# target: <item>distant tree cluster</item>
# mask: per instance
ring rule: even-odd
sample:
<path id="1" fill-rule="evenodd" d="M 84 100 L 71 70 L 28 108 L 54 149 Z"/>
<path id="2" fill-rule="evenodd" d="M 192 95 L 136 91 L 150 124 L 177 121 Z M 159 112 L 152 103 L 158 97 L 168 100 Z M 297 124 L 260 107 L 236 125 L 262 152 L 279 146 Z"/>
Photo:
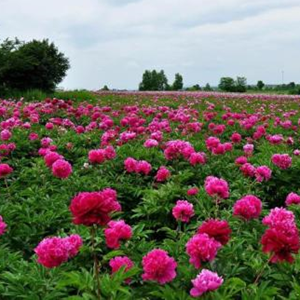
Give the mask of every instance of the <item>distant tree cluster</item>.
<path id="1" fill-rule="evenodd" d="M 149 71 L 151 70 L 146 70 L 143 74 L 142 81 L 139 85 L 139 90 L 142 91 L 156 91 L 177 90 L 182 90 L 183 88 L 183 77 L 179 73 L 175 74 L 175 78 L 174 83 L 170 85 L 168 84 L 168 80 L 164 72 L 164 70 L 159 71 L 159 72 L 155 70 Z"/>
<path id="2" fill-rule="evenodd" d="M 26 43 L 18 40 L 18 39 L 13 40 L 5 39 L 0 45 L 0 91 L 11 90 L 13 89 L 23 91 L 31 89 L 39 89 L 45 91 L 53 91 L 66 75 L 66 73 L 70 66 L 68 58 L 57 49 L 55 45 L 47 40 L 38 41 L 37 39 Z"/>
<path id="3" fill-rule="evenodd" d="M 220 90 L 228 92 L 239 92 L 241 93 L 246 92 L 247 88 L 247 81 L 245 77 L 237 77 L 235 81 L 232 77 L 222 77 L 220 80 L 219 86 L 218 86 Z"/>

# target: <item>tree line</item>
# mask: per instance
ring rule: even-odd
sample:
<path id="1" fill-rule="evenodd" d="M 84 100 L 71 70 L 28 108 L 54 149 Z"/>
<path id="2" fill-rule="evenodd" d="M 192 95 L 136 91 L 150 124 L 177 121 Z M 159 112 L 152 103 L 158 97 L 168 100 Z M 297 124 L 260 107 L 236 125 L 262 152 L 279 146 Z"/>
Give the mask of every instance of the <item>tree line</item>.
<path id="1" fill-rule="evenodd" d="M 180 90 L 191 91 L 214 91 L 221 91 L 235 93 L 244 93 L 248 91 L 253 92 L 261 92 L 265 91 L 276 92 L 282 92 L 292 94 L 300 94 L 300 85 L 297 85 L 293 82 L 288 84 L 276 85 L 266 85 L 262 80 L 258 80 L 257 85 L 247 85 L 247 78 L 239 76 L 235 79 L 231 77 L 223 77 L 221 78 L 217 87 L 213 88 L 207 83 L 204 87 L 200 87 L 200 85 L 196 84 L 190 87 L 183 87 L 183 76 L 179 74 L 180 73 L 175 74 L 175 79 L 173 84 L 168 84 L 168 80 L 165 74 L 164 70 L 159 71 L 153 70 L 146 70 L 143 74 L 141 83 L 139 85 L 139 91 L 176 91 Z"/>

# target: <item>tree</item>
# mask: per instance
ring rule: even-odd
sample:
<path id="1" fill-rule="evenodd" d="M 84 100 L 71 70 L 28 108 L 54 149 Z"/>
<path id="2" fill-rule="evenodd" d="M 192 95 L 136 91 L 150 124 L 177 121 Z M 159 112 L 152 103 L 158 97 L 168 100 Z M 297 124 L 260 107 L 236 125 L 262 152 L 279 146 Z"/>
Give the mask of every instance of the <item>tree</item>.
<path id="1" fill-rule="evenodd" d="M 234 92 L 238 92 L 242 93 L 246 92 L 247 88 L 247 81 L 245 77 L 237 77 L 236 81 L 235 82 L 235 88 Z"/>
<path id="2" fill-rule="evenodd" d="M 263 89 L 265 85 L 263 81 L 261 80 L 260 79 L 257 83 L 257 87 L 260 91 L 261 90 Z"/>
<path id="3" fill-rule="evenodd" d="M 223 77 L 220 79 L 219 88 L 220 90 L 228 92 L 234 92 L 235 90 L 235 82 L 233 78 L 229 77 Z"/>
<path id="4" fill-rule="evenodd" d="M 30 89 L 40 89 L 44 91 L 53 91 L 66 75 L 66 72 L 70 67 L 68 58 L 57 49 L 55 45 L 47 40 L 43 40 L 41 41 L 35 40 L 25 43 L 16 39 L 14 41 L 6 39 L 0 46 L 0 80 L 1 84 L 0 89 L 15 89 L 23 91 Z"/>
<path id="5" fill-rule="evenodd" d="M 109 91 L 109 89 L 107 85 L 104 85 L 102 89 L 100 90 L 105 91 Z"/>
<path id="6" fill-rule="evenodd" d="M 160 91 L 167 90 L 169 87 L 167 78 L 163 70 L 162 69 L 159 73 L 155 70 L 149 71 L 151 70 L 146 70 L 143 74 L 142 81 L 139 85 L 139 90 L 144 91 Z"/>
<path id="7" fill-rule="evenodd" d="M 213 90 L 208 82 L 203 89 L 205 91 L 213 91 Z"/>
<path id="8" fill-rule="evenodd" d="M 237 77 L 237 79 L 235 81 L 233 78 L 229 77 L 222 77 L 220 80 L 219 87 L 222 91 L 231 92 L 246 92 L 247 88 L 247 81 L 245 77 Z"/>
<path id="9" fill-rule="evenodd" d="M 175 79 L 172 86 L 172 89 L 176 91 L 181 90 L 182 90 L 183 86 L 183 79 L 182 74 L 181 76 L 178 72 L 176 75 L 175 73 Z"/>

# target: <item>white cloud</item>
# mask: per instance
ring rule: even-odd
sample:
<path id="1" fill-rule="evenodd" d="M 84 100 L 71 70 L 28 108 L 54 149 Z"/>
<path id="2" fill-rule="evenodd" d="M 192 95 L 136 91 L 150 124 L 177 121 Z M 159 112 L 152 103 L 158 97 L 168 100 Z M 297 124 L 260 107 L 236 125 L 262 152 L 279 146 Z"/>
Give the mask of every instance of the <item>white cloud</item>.
<path id="1" fill-rule="evenodd" d="M 170 81 L 174 79 L 174 73 L 179 72 L 183 74 L 185 82 L 189 84 L 210 82 L 215 85 L 221 76 L 228 75 L 232 76 L 245 75 L 250 83 L 262 78 L 265 82 L 280 82 L 281 70 L 285 69 L 286 81 L 300 81 L 300 64 L 297 51 L 300 45 L 298 37 L 300 6 L 299 0 L 139 0 L 54 0 L 48 1 L 26 0 L 0 0 L 0 39 L 18 37 L 25 40 L 47 38 L 54 41 L 57 45 L 71 60 L 71 69 L 62 85 L 68 88 L 98 88 L 106 84 L 111 87 L 126 88 L 136 88 L 145 68 L 165 69 Z"/>

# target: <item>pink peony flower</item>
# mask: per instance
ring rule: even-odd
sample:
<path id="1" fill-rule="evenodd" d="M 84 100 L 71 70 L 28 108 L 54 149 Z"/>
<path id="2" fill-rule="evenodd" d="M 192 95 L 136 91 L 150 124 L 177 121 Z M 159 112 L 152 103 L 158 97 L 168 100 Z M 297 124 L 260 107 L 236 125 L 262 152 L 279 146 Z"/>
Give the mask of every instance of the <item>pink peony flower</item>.
<path id="1" fill-rule="evenodd" d="M 127 240 L 131 238 L 132 236 L 132 228 L 123 221 L 125 220 L 121 220 L 119 221 L 111 221 L 108 223 L 108 227 L 104 231 L 106 242 L 106 244 L 108 248 L 117 249 L 120 247 L 120 240 Z"/>
<path id="2" fill-rule="evenodd" d="M 52 166 L 52 172 L 54 176 L 63 179 L 68 178 L 72 172 L 72 167 L 70 163 L 63 159 L 59 159 L 55 161 Z"/>
<path id="3" fill-rule="evenodd" d="M 153 139 L 147 139 L 144 144 L 144 147 L 148 148 L 157 147 L 159 144 L 157 140 Z"/>
<path id="4" fill-rule="evenodd" d="M 206 162 L 206 157 L 205 153 L 201 152 L 195 152 L 190 155 L 189 160 L 190 164 L 194 166 L 198 164 L 205 164 Z"/>
<path id="5" fill-rule="evenodd" d="M 217 254 L 217 251 L 221 248 L 222 244 L 217 241 L 213 238 L 211 238 L 205 233 L 201 234 L 197 234 L 195 235 L 187 242 L 186 247 L 186 251 L 190 258 L 189 262 L 194 265 L 195 268 L 199 269 L 201 266 L 201 262 L 210 261 L 214 260 Z"/>
<path id="6" fill-rule="evenodd" d="M 152 168 L 151 164 L 144 160 L 140 160 L 142 161 L 138 161 L 136 167 L 136 171 L 137 173 L 141 173 L 145 175 L 147 175 L 151 172 Z"/>
<path id="7" fill-rule="evenodd" d="M 236 157 L 235 164 L 238 165 L 243 165 L 247 163 L 248 162 L 246 157 L 245 156 L 241 156 L 237 158 Z"/>
<path id="8" fill-rule="evenodd" d="M 239 200 L 234 204 L 233 211 L 233 215 L 236 216 L 242 217 L 244 219 L 248 221 L 251 219 L 258 218 L 261 213 L 262 209 L 262 204 L 261 200 L 256 197 L 252 195 L 247 195 Z"/>
<path id="9" fill-rule="evenodd" d="M 218 276 L 218 274 L 209 270 L 205 269 L 203 269 L 200 274 L 198 274 L 196 278 L 192 281 L 193 287 L 190 292 L 191 297 L 199 297 L 203 294 L 207 292 L 212 291 L 217 289 L 221 286 L 223 282 L 223 278 Z"/>
<path id="10" fill-rule="evenodd" d="M 2 216 L 0 214 L 0 236 L 3 235 L 6 229 L 7 225 L 3 220 Z"/>
<path id="11" fill-rule="evenodd" d="M 188 189 L 187 194 L 187 195 L 191 196 L 196 195 L 199 193 L 199 189 L 196 187 Z"/>
<path id="12" fill-rule="evenodd" d="M 276 207 L 270 211 L 269 215 L 265 216 L 262 221 L 263 224 L 270 227 L 271 228 L 275 228 L 279 229 L 284 232 L 289 233 L 290 233 L 296 229 L 295 220 L 295 218 L 294 213 L 284 208 L 280 208 Z"/>
<path id="13" fill-rule="evenodd" d="M 240 143 L 242 139 L 242 137 L 238 132 L 237 134 L 236 132 L 232 134 L 231 137 L 231 141 L 234 143 Z"/>
<path id="14" fill-rule="evenodd" d="M 13 169 L 7 164 L 0 164 L 0 178 L 3 177 L 7 176 L 8 175 L 13 172 Z"/>
<path id="15" fill-rule="evenodd" d="M 136 172 L 137 165 L 138 161 L 130 157 L 128 157 L 124 162 L 124 164 L 125 168 L 128 173 Z"/>
<path id="16" fill-rule="evenodd" d="M 81 224 L 86 226 L 90 226 L 96 224 L 103 226 L 107 224 L 110 220 L 110 215 L 114 212 L 121 210 L 121 206 L 117 200 L 117 194 L 115 190 L 108 188 L 102 191 L 96 192 L 81 192 L 71 200 L 70 210 L 73 216 L 73 223 L 78 225 Z"/>
<path id="17" fill-rule="evenodd" d="M 287 154 L 274 154 L 272 157 L 272 162 L 277 166 L 282 169 L 287 169 L 291 167 L 292 163 L 292 158 Z"/>
<path id="18" fill-rule="evenodd" d="M 290 193 L 289 193 L 286 199 L 285 204 L 288 206 L 294 204 L 300 204 L 300 196 L 297 194 L 292 192 Z"/>
<path id="19" fill-rule="evenodd" d="M 158 182 L 163 182 L 167 180 L 169 177 L 170 179 L 171 173 L 166 167 L 162 166 L 161 166 L 157 172 L 156 177 L 155 175 L 155 180 Z"/>
<path id="20" fill-rule="evenodd" d="M 63 157 L 56 152 L 53 152 L 51 151 L 47 153 L 44 157 L 44 161 L 47 167 L 50 168 L 52 167 L 53 163 L 59 159 L 63 159 Z"/>
<path id="21" fill-rule="evenodd" d="M 197 233 L 200 234 L 204 233 L 208 235 L 210 238 L 214 238 L 215 240 L 219 242 L 223 245 L 227 244 L 230 238 L 231 230 L 227 221 L 224 220 L 210 219 L 202 223 L 202 225 L 198 228 Z"/>
<path id="22" fill-rule="evenodd" d="M 88 154 L 88 158 L 90 163 L 95 164 L 99 164 L 103 163 L 106 159 L 105 155 L 105 151 L 102 149 L 99 149 L 95 150 L 90 150 Z"/>
<path id="23" fill-rule="evenodd" d="M 166 251 L 159 249 L 155 249 L 151 251 L 144 257 L 143 256 L 142 263 L 144 273 L 142 275 L 143 280 L 150 280 L 158 282 L 160 284 L 164 284 L 171 281 L 176 277 L 176 273 L 175 268 L 176 270 L 177 265 L 176 261 L 171 257 L 170 257 Z"/>
<path id="24" fill-rule="evenodd" d="M 205 190 L 209 196 L 214 197 L 222 198 L 224 199 L 229 197 L 229 189 L 228 185 L 226 181 L 213 176 L 208 176 L 205 180 L 205 186 L 204 184 Z"/>
<path id="25" fill-rule="evenodd" d="M 125 273 L 131 269 L 134 265 L 134 264 L 131 259 L 130 259 L 126 256 L 117 256 L 115 257 L 109 261 L 109 265 L 111 268 L 113 273 L 117 272 L 120 268 L 125 267 Z M 130 279 L 126 279 L 125 283 L 130 283 Z"/>
<path id="26" fill-rule="evenodd" d="M 6 129 L 5 129 L 1 131 L 0 136 L 0 137 L 2 141 L 6 141 L 10 139 L 12 135 L 10 131 Z"/>
<path id="27" fill-rule="evenodd" d="M 178 200 L 172 211 L 172 213 L 174 217 L 177 221 L 185 222 L 185 223 L 189 222 L 190 218 L 194 216 L 194 213 L 193 204 L 189 203 L 188 201 L 182 200 Z"/>
<path id="28" fill-rule="evenodd" d="M 253 165 L 249 163 L 247 163 L 243 164 L 240 168 L 240 169 L 242 172 L 244 176 L 249 177 L 254 177 L 256 173 L 256 169 Z"/>
<path id="29" fill-rule="evenodd" d="M 256 179 L 258 182 L 267 181 L 271 178 L 272 172 L 273 171 L 266 166 L 258 166 L 255 171 L 255 175 Z"/>
<path id="30" fill-rule="evenodd" d="M 67 261 L 68 259 L 73 257 L 77 254 L 79 250 L 82 245 L 82 240 L 80 236 L 76 235 L 72 235 L 69 237 L 64 238 L 56 237 L 50 238 L 46 238 L 40 242 L 38 246 L 34 250 L 38 257 L 37 262 L 48 268 L 56 267 Z"/>

